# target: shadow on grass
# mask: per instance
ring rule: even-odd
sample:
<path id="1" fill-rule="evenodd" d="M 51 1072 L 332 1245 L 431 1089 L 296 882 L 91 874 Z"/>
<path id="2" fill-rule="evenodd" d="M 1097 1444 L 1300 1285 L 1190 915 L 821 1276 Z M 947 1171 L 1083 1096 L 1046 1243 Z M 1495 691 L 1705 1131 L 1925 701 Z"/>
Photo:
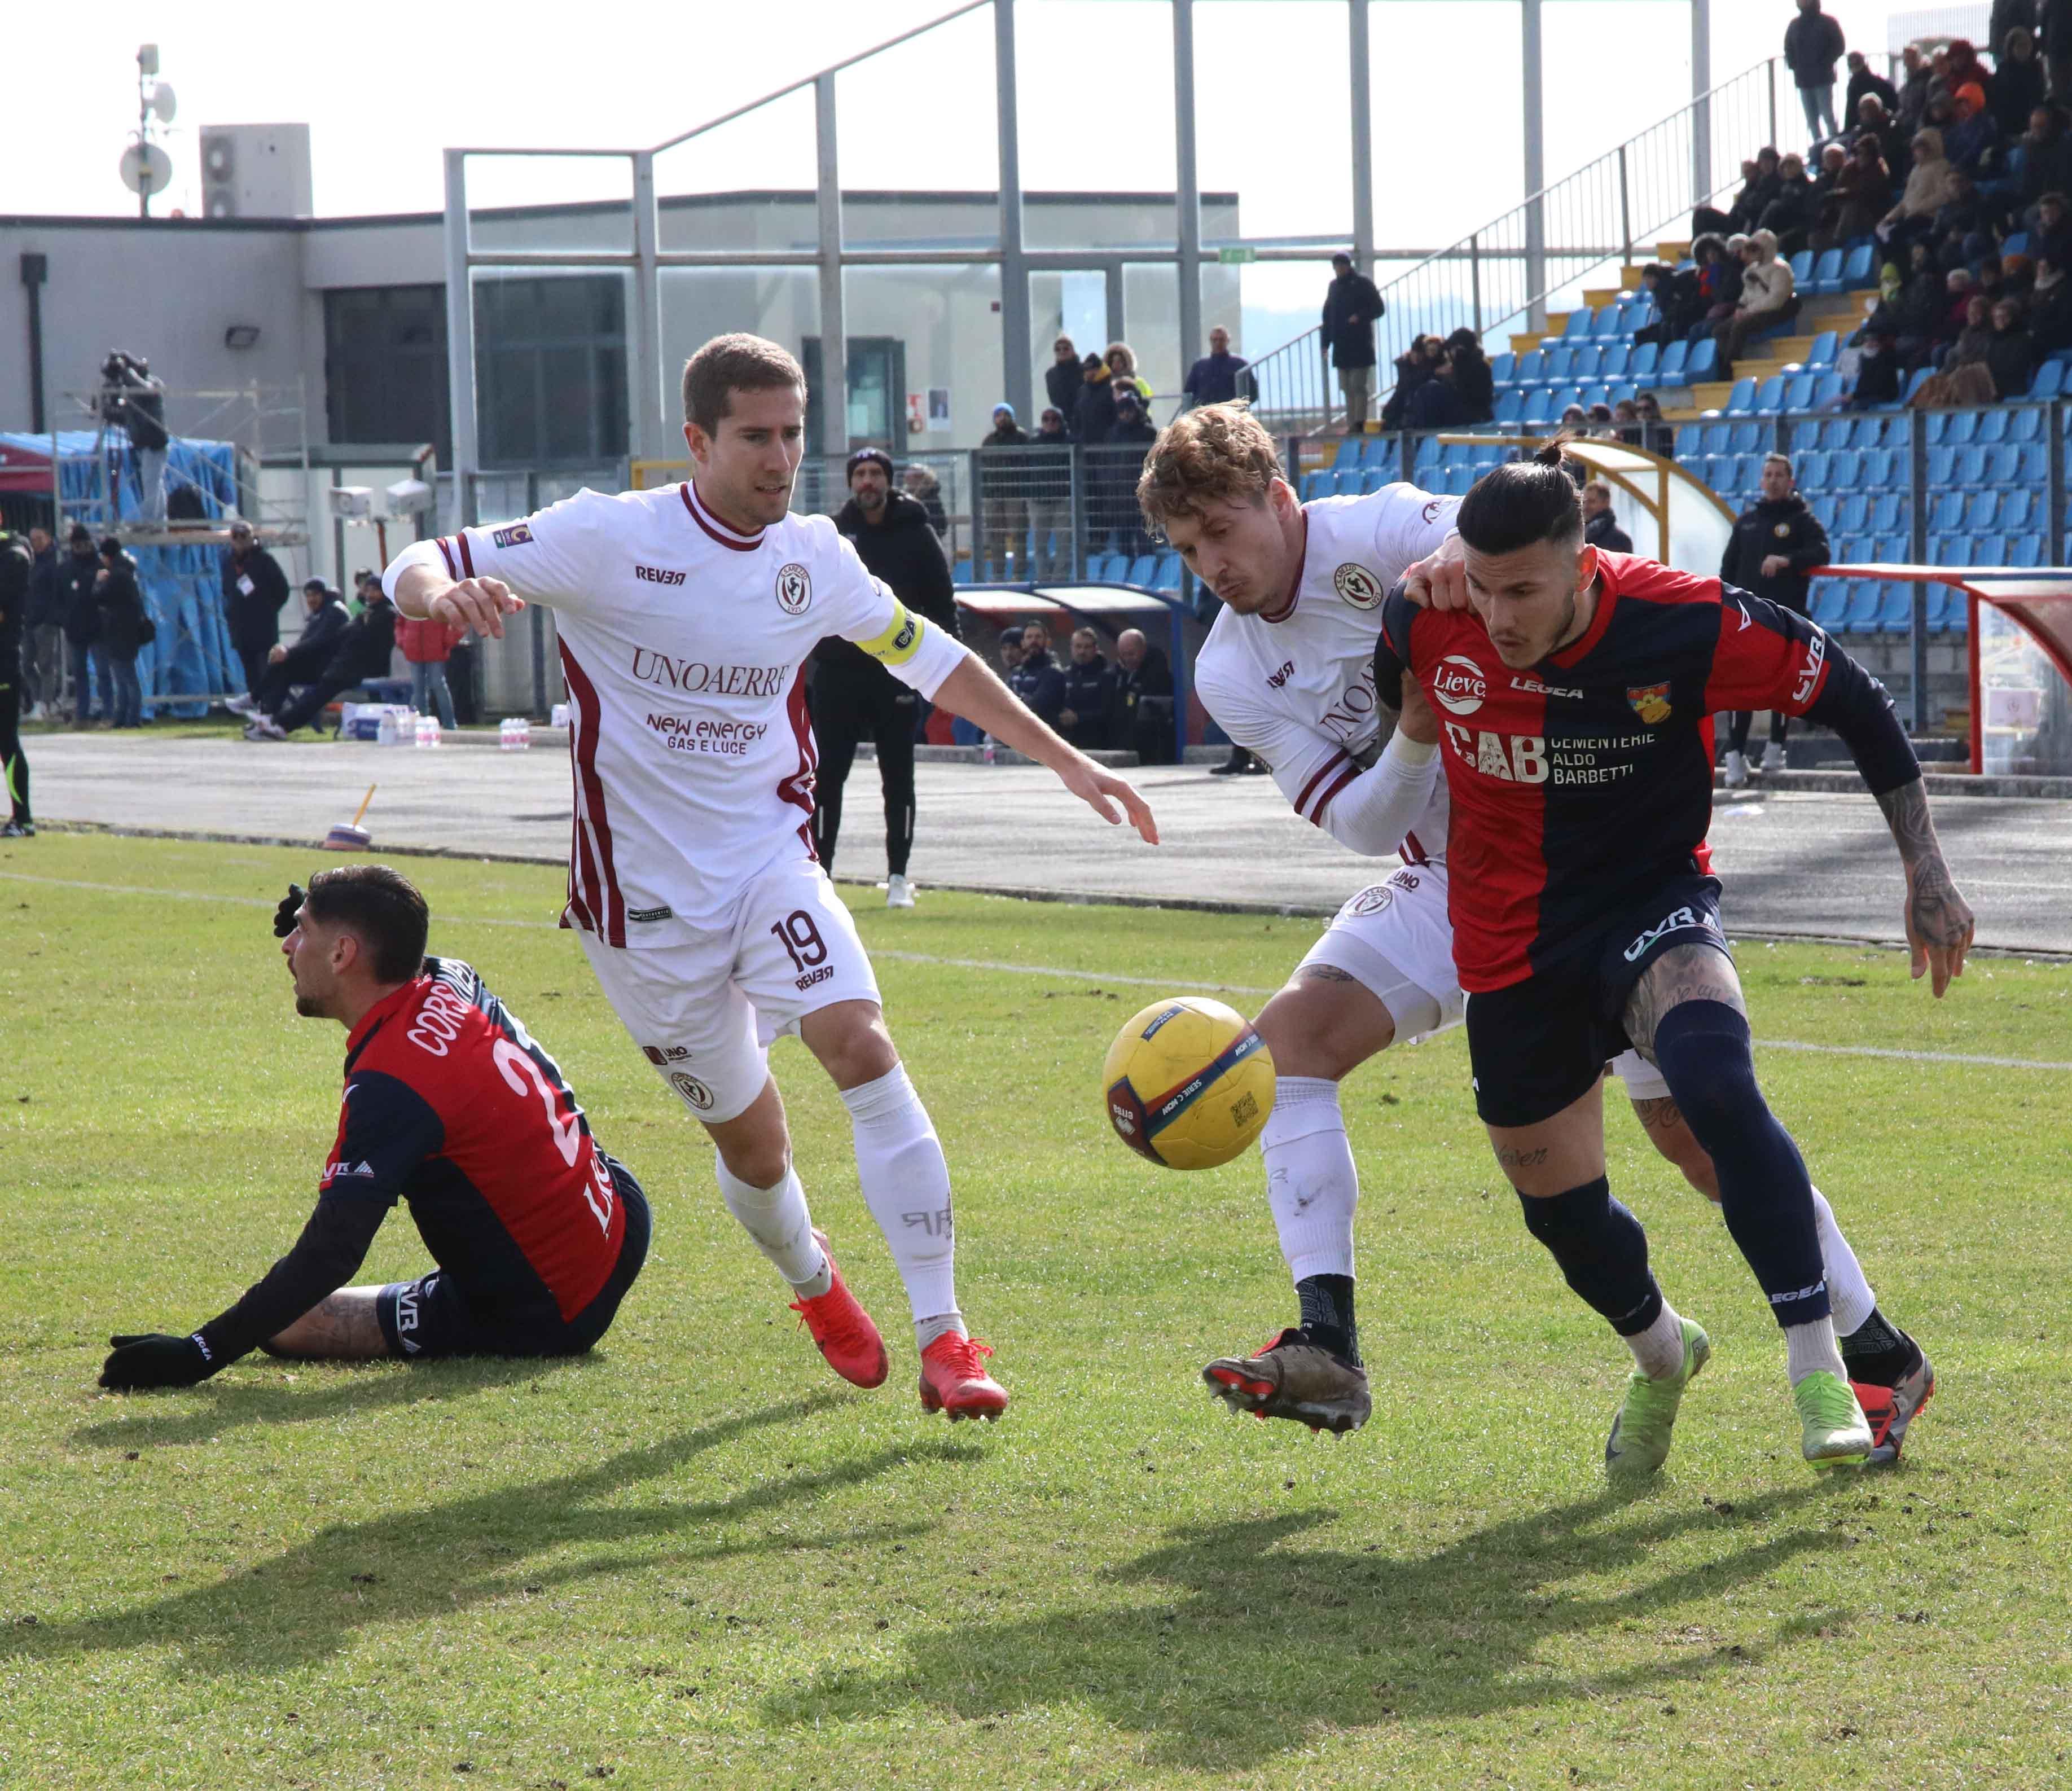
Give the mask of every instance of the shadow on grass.
<path id="1" fill-rule="evenodd" d="M 1527 1708 L 1578 1697 L 1667 1690 L 1753 1661 L 1800 1637 L 1789 1629 L 1737 1641 L 1694 1631 L 1676 1654 L 1651 1641 L 1644 1664 L 1554 1668 L 1538 1658 L 1541 1649 L 1634 1619 L 1658 1625 L 1679 1606 L 1761 1580 L 1826 1545 L 1816 1511 L 1806 1525 L 1781 1522 L 1823 1489 L 1811 1485 L 1738 1503 L 1730 1525 L 1739 1546 L 1709 1560 L 1651 1574 L 1651 1558 L 1689 1530 L 1729 1527 L 1713 1510 L 1648 1510 L 1621 1522 L 1631 1498 L 1615 1493 L 1492 1525 L 1417 1558 L 1295 1546 L 1305 1531 L 1337 1518 L 1330 1510 L 1253 1518 L 1187 1533 L 1101 1575 L 1104 1582 L 1171 1589 L 1170 1600 L 1147 1608 L 1088 1596 L 1078 1608 L 1030 1618 L 930 1630 L 907 1643 L 906 1662 L 889 1674 L 832 1670 L 765 1701 L 765 1719 L 777 1725 L 873 1719 L 917 1700 L 968 1723 L 1053 1706 L 1087 1706 L 1119 1730 L 1143 1735 L 1162 1764 L 1210 1772 L 1251 1769 L 1309 1740 L 1311 1729 L 1355 1730 Z M 1629 1582 L 1605 1588 L 1589 1583 L 1605 1575 Z"/>
<path id="2" fill-rule="evenodd" d="M 123 1395 L 120 1415 L 80 1426 L 68 1440 L 70 1447 L 138 1448 L 205 1444 L 236 1427 L 332 1419 L 349 1412 L 441 1401 L 605 1363 L 602 1353 L 586 1356 L 524 1358 L 471 1358 L 408 1364 L 384 1359 L 361 1365 L 313 1364 L 280 1359 L 278 1368 L 305 1381 L 327 1376 L 327 1385 L 291 1385 L 278 1381 L 212 1380 L 175 1394 L 148 1393 Z"/>
<path id="3" fill-rule="evenodd" d="M 845 1525 L 823 1538 L 759 1526 L 750 1538 L 728 1540 L 726 1530 L 916 1463 L 982 1460 L 981 1449 L 944 1440 L 886 1448 L 862 1458 L 746 1489 L 725 1498 L 693 1501 L 656 1489 L 637 1503 L 622 1497 L 631 1489 L 673 1473 L 701 1454 L 758 1432 L 796 1425 L 845 1401 L 826 1392 L 729 1418 L 656 1444 L 625 1451 L 582 1473 L 326 1528 L 297 1547 L 206 1585 L 166 1596 L 125 1611 L 65 1624 L 18 1625 L 0 1633 L 0 1664 L 139 1647 L 179 1647 L 188 1670 L 222 1674 L 282 1670 L 329 1655 L 364 1626 L 405 1623 L 653 1564 L 659 1545 L 685 1530 L 705 1533 L 668 1556 L 687 1565 L 743 1555 L 839 1547 L 853 1539 L 893 1542 L 924 1534 L 931 1524 Z M 568 1546 L 638 1544 L 610 1555 L 525 1564 Z"/>

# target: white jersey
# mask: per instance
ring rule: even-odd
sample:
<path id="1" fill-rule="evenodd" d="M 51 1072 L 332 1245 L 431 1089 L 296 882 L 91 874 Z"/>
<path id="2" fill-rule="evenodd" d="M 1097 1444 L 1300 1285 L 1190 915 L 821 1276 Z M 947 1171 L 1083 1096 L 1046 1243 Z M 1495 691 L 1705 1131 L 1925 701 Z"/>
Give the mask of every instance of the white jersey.
<path id="1" fill-rule="evenodd" d="M 1302 506 L 1305 536 L 1303 560 L 1293 586 L 1279 607 L 1250 615 L 1227 608 L 1218 616 L 1194 668 L 1195 688 L 1207 709 L 1231 738 L 1264 760 L 1297 814 L 1322 828 L 1332 797 L 1376 761 L 1383 746 L 1373 668 L 1383 601 L 1408 567 L 1439 548 L 1452 529 L 1459 499 L 1433 495 L 1400 482 L 1364 496 L 1322 498 Z M 1414 861 L 1444 860 L 1447 825 L 1447 783 L 1441 777 L 1423 815 L 1402 844 L 1402 856 Z"/>
<path id="2" fill-rule="evenodd" d="M 414 544 L 388 569 L 387 590 L 406 565 L 426 564 L 454 577 L 495 577 L 525 599 L 553 607 L 569 699 L 574 803 L 568 895 L 563 920 L 613 947 L 665 946 L 732 926 L 736 896 L 782 861 L 811 859 L 816 752 L 808 713 L 803 668 L 816 641 L 832 635 L 853 641 L 927 697 L 967 655 L 960 643 L 909 613 L 825 517 L 791 516 L 745 536 L 715 518 L 689 483 L 613 496 L 586 490 L 523 520 Z"/>

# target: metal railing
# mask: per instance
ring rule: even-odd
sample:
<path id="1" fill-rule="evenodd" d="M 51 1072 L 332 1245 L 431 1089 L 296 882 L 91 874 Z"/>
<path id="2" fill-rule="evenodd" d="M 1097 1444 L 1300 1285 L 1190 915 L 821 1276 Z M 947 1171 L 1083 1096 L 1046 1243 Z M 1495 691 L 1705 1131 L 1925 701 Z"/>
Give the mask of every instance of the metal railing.
<path id="1" fill-rule="evenodd" d="M 1693 209 L 1739 187 L 1741 158 L 1802 123 L 1789 72 L 1776 58 L 1758 64 L 1379 287 L 1386 310 L 1375 329 L 1377 366 L 1371 414 L 1378 415 L 1393 364 L 1417 336 L 1470 328 L 1479 335 L 1512 325 L 1543 328 L 1550 302 L 1613 261 L 1632 262 L 1638 249 L 1652 260 L 1654 239 L 1667 232 L 1686 236 Z M 1252 363 L 1260 393 L 1256 409 L 1276 431 L 1332 427 L 1342 408 L 1320 325 Z M 1733 172 L 1711 192 L 1692 195 L 1693 171 L 1701 134 L 1713 170 Z"/>

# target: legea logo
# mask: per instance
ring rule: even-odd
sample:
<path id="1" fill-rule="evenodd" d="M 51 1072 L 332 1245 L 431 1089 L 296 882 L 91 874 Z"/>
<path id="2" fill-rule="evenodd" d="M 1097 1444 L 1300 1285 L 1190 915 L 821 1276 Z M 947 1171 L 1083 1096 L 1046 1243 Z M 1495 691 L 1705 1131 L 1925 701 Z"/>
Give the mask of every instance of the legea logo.
<path id="1" fill-rule="evenodd" d="M 1441 659 L 1433 686 L 1433 694 L 1443 706 L 1456 715 L 1472 714 L 1482 706 L 1487 692 L 1483 671 L 1471 659 L 1463 655 L 1450 655 Z"/>

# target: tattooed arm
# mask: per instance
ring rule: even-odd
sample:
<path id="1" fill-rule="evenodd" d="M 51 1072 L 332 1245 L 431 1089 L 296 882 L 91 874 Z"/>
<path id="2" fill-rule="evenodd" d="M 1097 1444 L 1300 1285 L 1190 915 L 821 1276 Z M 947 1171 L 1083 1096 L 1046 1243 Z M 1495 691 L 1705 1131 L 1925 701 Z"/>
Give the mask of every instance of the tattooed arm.
<path id="1" fill-rule="evenodd" d="M 1905 865 L 1907 889 L 1904 919 L 1911 953 L 1913 978 L 1932 972 L 1933 995 L 1941 998 L 1951 980 L 1963 974 L 1964 956 L 1974 938 L 1975 923 L 1971 910 L 1959 893 L 1944 861 L 1931 819 L 1922 782 L 1918 778 L 1877 796 Z"/>

